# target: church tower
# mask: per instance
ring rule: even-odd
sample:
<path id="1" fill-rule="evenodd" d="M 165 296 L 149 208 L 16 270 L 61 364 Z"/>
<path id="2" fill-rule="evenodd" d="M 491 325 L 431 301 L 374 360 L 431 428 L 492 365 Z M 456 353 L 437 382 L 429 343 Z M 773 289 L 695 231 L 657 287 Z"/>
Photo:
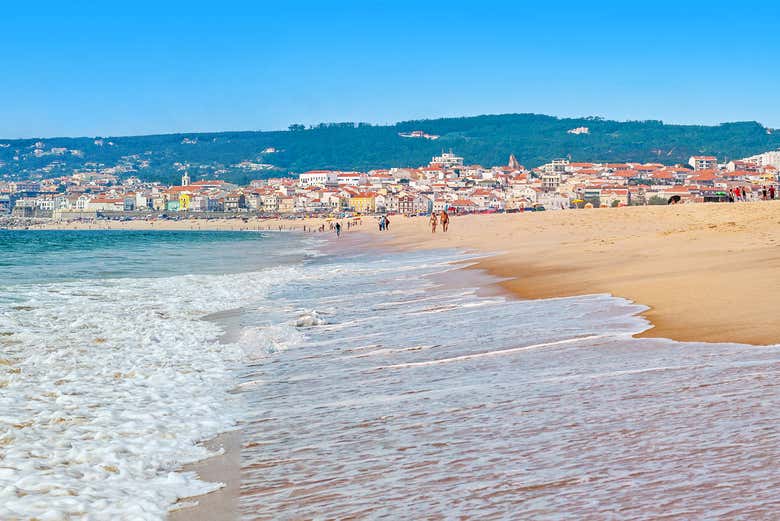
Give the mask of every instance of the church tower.
<path id="1" fill-rule="evenodd" d="M 190 182 L 190 177 L 186 171 L 185 171 L 181 179 L 181 186 L 189 186 Z"/>
<path id="2" fill-rule="evenodd" d="M 508 166 L 510 168 L 514 170 L 516 170 L 520 169 L 520 165 L 516 158 L 515 158 L 514 154 L 511 154 L 509 159 Z"/>

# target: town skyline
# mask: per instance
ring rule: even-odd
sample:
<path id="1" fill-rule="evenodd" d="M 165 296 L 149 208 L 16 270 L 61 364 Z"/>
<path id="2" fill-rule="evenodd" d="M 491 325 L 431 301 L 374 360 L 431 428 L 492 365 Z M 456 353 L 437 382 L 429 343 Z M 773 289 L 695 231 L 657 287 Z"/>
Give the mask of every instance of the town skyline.
<path id="1" fill-rule="evenodd" d="M 181 182 L 175 185 L 144 181 L 134 176 L 120 178 L 113 170 L 87 172 L 36 181 L 0 182 L 0 214 L 23 219 L 52 219 L 59 221 L 106 219 L 199 218 L 255 216 L 264 218 L 333 216 L 337 218 L 389 214 L 422 215 L 446 211 L 458 213 L 512 212 L 687 203 L 751 201 L 775 198 L 780 167 L 780 151 L 771 151 L 747 158 L 720 163 L 717 157 L 705 155 L 690 156 L 688 163 L 671 166 L 658 163 L 599 163 L 557 159 L 539 167 L 526 168 L 511 154 L 506 165 L 483 166 L 465 163 L 464 158 L 450 151 L 433 157 L 426 166 L 356 171 L 312 170 L 293 177 L 255 179 L 244 187 L 218 179 L 193 180 L 185 166 L 181 168 Z M 438 137 L 419 133 L 417 139 L 434 139 Z M 577 128 L 574 133 L 588 132 L 586 128 Z"/>

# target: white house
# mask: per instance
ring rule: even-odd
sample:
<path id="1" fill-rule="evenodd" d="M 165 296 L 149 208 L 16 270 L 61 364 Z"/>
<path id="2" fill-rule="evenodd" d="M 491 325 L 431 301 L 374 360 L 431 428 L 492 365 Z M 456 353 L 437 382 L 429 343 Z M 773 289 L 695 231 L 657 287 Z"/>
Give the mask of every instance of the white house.
<path id="1" fill-rule="evenodd" d="M 337 177 L 337 181 L 338 185 L 357 186 L 365 184 L 368 182 L 368 177 L 365 173 L 347 172 L 339 173 Z"/>
<path id="2" fill-rule="evenodd" d="M 693 170 L 713 169 L 717 169 L 717 161 L 716 157 L 712 156 L 692 156 L 689 160 L 689 165 L 695 169 Z"/>
<path id="3" fill-rule="evenodd" d="M 333 186 L 337 185 L 339 176 L 337 172 L 326 170 L 313 170 L 315 171 L 310 171 L 300 174 L 299 179 L 299 185 L 303 187 L 316 186 Z"/>

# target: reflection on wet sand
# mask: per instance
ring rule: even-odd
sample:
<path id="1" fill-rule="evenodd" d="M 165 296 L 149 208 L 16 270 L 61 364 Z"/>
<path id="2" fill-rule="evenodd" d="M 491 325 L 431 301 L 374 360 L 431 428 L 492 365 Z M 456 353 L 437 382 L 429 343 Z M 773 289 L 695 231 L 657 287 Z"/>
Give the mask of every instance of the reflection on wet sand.
<path id="1" fill-rule="evenodd" d="M 263 383 L 245 388 L 245 394 L 252 416 L 245 427 L 241 511 L 246 519 L 594 519 L 627 518 L 660 519 L 771 517 L 779 505 L 774 493 L 780 477 L 773 463 L 780 455 L 775 425 L 780 418 L 780 394 L 776 376 L 780 368 L 780 349 L 723 344 L 682 344 L 664 340 L 631 338 L 647 324 L 633 315 L 643 308 L 605 295 L 543 301 L 511 301 L 477 296 L 474 290 L 436 288 L 420 280 L 419 273 L 367 272 L 358 279 L 363 291 L 356 293 L 354 284 L 332 279 L 312 294 L 290 291 L 289 306 L 315 309 L 318 295 L 329 295 L 331 323 L 307 329 L 304 343 L 247 367 L 244 381 Z M 438 302 L 447 304 L 436 314 L 425 313 Z"/>

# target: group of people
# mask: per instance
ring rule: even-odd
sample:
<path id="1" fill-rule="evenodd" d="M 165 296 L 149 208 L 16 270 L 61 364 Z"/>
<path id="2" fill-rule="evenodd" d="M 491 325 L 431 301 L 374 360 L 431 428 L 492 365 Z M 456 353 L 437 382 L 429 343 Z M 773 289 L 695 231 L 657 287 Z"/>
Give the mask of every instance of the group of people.
<path id="1" fill-rule="evenodd" d="M 739 186 L 729 190 L 729 197 L 730 201 L 748 201 L 748 190 L 743 186 Z M 773 200 L 775 199 L 777 188 L 773 185 L 768 186 L 764 185 L 758 192 L 758 196 L 763 200 Z"/>
<path id="2" fill-rule="evenodd" d="M 436 233 L 438 226 L 440 225 L 443 232 L 448 232 L 450 218 L 448 213 L 445 209 L 439 212 L 431 212 L 430 223 L 432 233 Z M 378 227 L 380 232 L 389 231 L 390 227 L 390 220 L 387 215 L 382 215 L 378 220 Z M 330 229 L 334 231 L 339 238 L 343 229 L 341 222 L 331 222 Z M 354 223 L 347 222 L 347 229 L 354 225 Z M 320 231 L 324 231 L 325 224 L 324 226 L 323 224 Z"/>
<path id="3" fill-rule="evenodd" d="M 431 228 L 432 233 L 436 233 L 437 226 L 440 224 L 443 232 L 447 232 L 449 223 L 449 216 L 446 210 L 442 210 L 437 216 L 437 212 L 432 212 L 430 220 Z"/>
<path id="4" fill-rule="evenodd" d="M 389 230 L 390 222 L 389 218 L 385 215 L 383 215 L 379 220 L 378 224 L 379 226 L 379 231 L 387 231 Z"/>

